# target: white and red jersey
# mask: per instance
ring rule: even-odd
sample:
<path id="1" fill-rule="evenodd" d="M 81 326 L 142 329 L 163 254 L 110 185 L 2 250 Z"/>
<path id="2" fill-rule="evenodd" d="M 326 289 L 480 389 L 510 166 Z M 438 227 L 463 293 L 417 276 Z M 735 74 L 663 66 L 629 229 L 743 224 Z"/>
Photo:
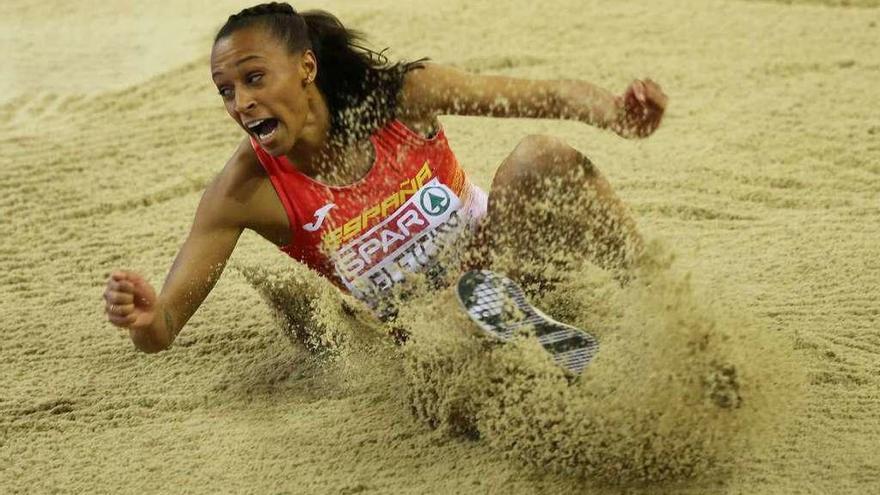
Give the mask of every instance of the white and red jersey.
<path id="1" fill-rule="evenodd" d="M 375 149 L 375 162 L 365 177 L 353 184 L 342 186 L 325 185 L 303 174 L 284 156 L 274 157 L 263 150 L 255 140 L 250 139 L 256 154 L 266 171 L 286 211 L 291 226 L 291 243 L 279 249 L 293 258 L 304 263 L 374 307 L 385 293 L 408 272 L 419 271 L 430 265 L 442 247 L 485 213 L 487 195 L 470 183 L 451 150 L 442 130 L 431 138 L 422 137 L 394 119 L 370 137 Z"/>

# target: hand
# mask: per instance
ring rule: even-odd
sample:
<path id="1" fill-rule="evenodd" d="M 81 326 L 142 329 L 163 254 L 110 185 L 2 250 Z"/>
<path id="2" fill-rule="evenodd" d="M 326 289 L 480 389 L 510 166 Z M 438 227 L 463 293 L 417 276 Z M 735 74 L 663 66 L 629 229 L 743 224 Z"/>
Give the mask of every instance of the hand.
<path id="1" fill-rule="evenodd" d="M 127 328 L 137 331 L 142 331 L 149 328 L 153 323 L 155 319 L 157 296 L 152 286 L 148 283 L 137 273 L 128 271 L 114 271 L 108 280 L 103 296 L 105 300 L 105 312 L 111 324 L 121 328 Z"/>
<path id="2" fill-rule="evenodd" d="M 618 109 L 616 117 L 610 126 L 616 133 L 625 138 L 645 138 L 652 134 L 658 127 L 664 114 L 668 99 L 658 84 L 649 79 L 633 81 L 621 97 L 617 97 L 617 103 Z"/>

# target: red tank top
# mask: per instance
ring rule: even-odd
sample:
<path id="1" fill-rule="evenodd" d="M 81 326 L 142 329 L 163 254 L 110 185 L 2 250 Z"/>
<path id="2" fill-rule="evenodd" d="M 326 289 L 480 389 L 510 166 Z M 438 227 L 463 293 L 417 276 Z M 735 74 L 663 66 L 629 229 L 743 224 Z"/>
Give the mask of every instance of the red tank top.
<path id="1" fill-rule="evenodd" d="M 450 148 L 442 130 L 432 138 L 422 137 L 394 119 L 369 138 L 375 149 L 375 162 L 364 178 L 350 185 L 334 186 L 323 184 L 302 173 L 284 156 L 274 157 L 263 150 L 252 137 L 251 143 L 261 164 L 265 169 L 287 213 L 291 230 L 291 243 L 279 249 L 375 306 L 376 298 L 402 278 L 402 272 L 422 270 L 437 249 L 444 232 L 462 230 L 458 227 L 468 222 L 460 205 L 472 189 Z"/>

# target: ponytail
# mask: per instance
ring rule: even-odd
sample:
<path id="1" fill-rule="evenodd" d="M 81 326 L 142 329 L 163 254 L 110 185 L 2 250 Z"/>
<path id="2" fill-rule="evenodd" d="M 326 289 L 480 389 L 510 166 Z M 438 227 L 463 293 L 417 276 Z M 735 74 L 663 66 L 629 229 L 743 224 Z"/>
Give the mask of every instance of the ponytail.
<path id="1" fill-rule="evenodd" d="M 290 4 L 272 2 L 251 7 L 231 16 L 215 37 L 215 42 L 240 29 L 258 24 L 268 29 L 270 33 L 286 45 L 291 54 L 310 49 L 315 53 L 318 66 L 316 83 L 329 108 L 331 120 L 331 135 L 344 142 L 360 140 L 396 117 L 398 99 L 406 73 L 421 66 L 425 59 L 391 64 L 385 54 L 387 49 L 377 52 L 364 45 L 364 37 L 360 32 L 346 28 L 338 18 L 325 11 L 314 10 L 297 13 Z"/>

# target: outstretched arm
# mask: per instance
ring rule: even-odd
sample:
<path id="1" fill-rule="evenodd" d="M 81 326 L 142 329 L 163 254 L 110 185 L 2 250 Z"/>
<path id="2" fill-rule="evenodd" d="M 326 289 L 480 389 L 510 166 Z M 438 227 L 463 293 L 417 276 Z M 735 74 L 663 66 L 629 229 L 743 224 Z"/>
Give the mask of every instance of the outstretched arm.
<path id="1" fill-rule="evenodd" d="M 479 116 L 565 119 L 581 121 L 600 128 L 608 128 L 627 138 L 648 136 L 658 127 L 668 99 L 658 85 L 649 79 L 634 81 L 622 95 L 617 95 L 583 80 L 537 80 L 473 74 L 454 68 L 433 64 L 425 64 L 425 68 L 412 71 L 408 74 L 401 98 L 402 111 L 415 115 L 432 115 L 445 114 Z"/>
<path id="2" fill-rule="evenodd" d="M 190 233 L 177 255 L 159 295 L 139 274 L 129 271 L 116 271 L 111 274 L 104 295 L 106 302 L 105 309 L 109 321 L 116 326 L 128 329 L 134 345 L 143 352 L 157 352 L 169 348 L 179 332 L 205 299 L 219 278 L 243 230 L 242 206 L 231 190 L 225 169 L 206 189 L 199 204 Z M 228 165 L 227 171 L 242 152 L 242 146 Z"/>

